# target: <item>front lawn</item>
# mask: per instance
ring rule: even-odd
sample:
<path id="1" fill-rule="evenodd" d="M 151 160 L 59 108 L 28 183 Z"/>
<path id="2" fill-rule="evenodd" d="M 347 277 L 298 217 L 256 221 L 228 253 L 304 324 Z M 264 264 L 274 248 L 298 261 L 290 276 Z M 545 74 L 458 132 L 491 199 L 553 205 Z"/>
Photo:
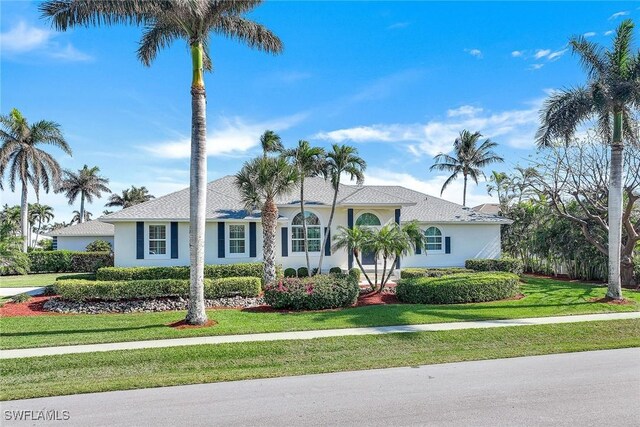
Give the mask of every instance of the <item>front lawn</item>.
<path id="1" fill-rule="evenodd" d="M 63 276 L 72 276 L 78 274 L 87 274 L 85 273 L 45 273 L 41 274 L 16 275 L 12 276 L 0 276 L 0 287 L 4 288 L 11 287 L 34 287 L 47 286 L 53 284 L 58 277 Z"/>
<path id="2" fill-rule="evenodd" d="M 272 377 L 405 366 L 594 350 L 640 346 L 640 320 L 611 321 L 469 330 L 323 338 L 322 339 L 206 345 L 153 349 L 118 351 L 4 360 L 0 366 L 0 400 L 142 388 Z M 247 396 L 247 404 L 251 404 L 251 396 Z"/>
<path id="3" fill-rule="evenodd" d="M 625 291 L 625 296 L 634 304 L 620 305 L 590 302 L 595 298 L 602 298 L 607 289 L 600 286 L 576 284 L 548 279 L 527 277 L 521 291 L 527 296 L 523 299 L 459 305 L 428 305 L 406 304 L 361 307 L 319 312 L 281 313 L 265 313 L 236 310 L 208 310 L 209 317 L 219 322 L 215 327 L 178 330 L 165 325 L 184 319 L 184 311 L 131 314 L 81 315 L 65 315 L 0 318 L 0 348 L 6 349 L 173 338 L 196 336 L 237 334 L 394 325 L 504 319 L 640 310 L 640 293 L 635 291 Z"/>

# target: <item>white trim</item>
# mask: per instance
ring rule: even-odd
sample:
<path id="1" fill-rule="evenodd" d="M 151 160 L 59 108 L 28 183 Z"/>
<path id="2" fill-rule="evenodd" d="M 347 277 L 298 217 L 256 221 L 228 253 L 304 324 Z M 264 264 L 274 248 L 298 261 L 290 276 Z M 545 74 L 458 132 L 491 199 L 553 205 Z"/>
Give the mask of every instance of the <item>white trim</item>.
<path id="1" fill-rule="evenodd" d="M 303 227 L 300 225 L 293 225 L 293 219 L 302 212 L 298 211 L 291 219 L 288 226 L 289 230 L 289 256 L 305 256 L 306 252 L 304 251 L 294 251 L 293 238 L 293 227 Z M 319 251 L 308 251 L 309 255 L 319 256 L 322 250 L 322 241 L 325 236 L 324 229 L 325 228 L 322 222 L 321 215 L 309 209 L 305 208 L 305 212 L 311 213 L 317 217 L 320 224 L 317 226 L 311 226 L 320 228 L 320 235 L 319 239 L 320 243 Z M 309 230 L 309 225 L 307 225 L 307 234 Z M 297 240 L 302 240 L 300 239 L 294 239 Z"/>
<path id="2" fill-rule="evenodd" d="M 170 249 L 171 236 L 170 223 L 158 222 L 144 222 L 144 259 L 171 259 L 171 247 Z M 150 238 L 149 228 L 152 226 L 165 226 L 165 254 L 150 254 Z"/>
<path id="3" fill-rule="evenodd" d="M 445 252 L 445 235 L 442 229 L 439 227 L 435 225 L 430 225 L 425 228 L 422 231 L 425 236 L 427 239 L 426 232 L 428 229 L 433 228 L 437 229 L 440 233 L 441 243 L 440 241 L 441 249 L 437 250 L 428 250 L 427 247 L 429 243 L 425 241 L 425 244 L 424 251 L 426 255 L 431 254 L 444 254 Z"/>
<path id="4" fill-rule="evenodd" d="M 230 223 L 225 221 L 225 245 L 226 257 L 231 258 L 246 258 L 249 256 L 248 227 L 247 223 L 239 222 L 234 222 Z M 230 227 L 233 226 L 243 226 L 244 230 L 244 244 L 245 251 L 242 253 L 231 253 L 231 242 Z M 239 239 L 233 239 L 236 240 L 241 240 Z"/>

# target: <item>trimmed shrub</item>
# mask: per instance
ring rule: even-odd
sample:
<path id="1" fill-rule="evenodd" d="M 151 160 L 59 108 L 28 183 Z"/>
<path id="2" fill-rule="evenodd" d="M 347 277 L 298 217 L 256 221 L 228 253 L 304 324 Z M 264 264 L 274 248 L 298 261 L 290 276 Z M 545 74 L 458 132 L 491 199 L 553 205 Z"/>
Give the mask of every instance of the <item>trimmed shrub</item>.
<path id="1" fill-rule="evenodd" d="M 473 273 L 476 271 L 474 270 L 458 267 L 453 267 L 449 268 L 406 268 L 401 270 L 401 279 L 408 279 L 426 277 L 440 277 L 446 275 L 462 273 Z"/>
<path id="2" fill-rule="evenodd" d="M 470 259 L 465 261 L 465 268 L 477 271 L 500 271 L 513 273 L 519 275 L 523 273 L 524 268 L 522 262 L 517 259 L 504 257 L 506 258 L 492 259 Z"/>
<path id="3" fill-rule="evenodd" d="M 86 251 L 91 252 L 108 252 L 112 251 L 112 248 L 110 243 L 104 240 L 95 240 L 87 245 L 86 247 Z"/>
<path id="4" fill-rule="evenodd" d="M 105 267 L 113 266 L 113 256 L 108 252 L 85 252 L 77 251 L 58 250 L 54 251 L 33 251 L 28 254 L 31 264 L 31 273 L 59 272 L 94 272 L 100 268 Z"/>
<path id="5" fill-rule="evenodd" d="M 518 294 L 519 288 L 519 277 L 515 274 L 503 272 L 495 272 L 491 273 L 470 273 L 456 274 L 438 277 L 426 277 L 414 279 L 401 279 L 396 288 L 396 295 L 399 300 L 406 303 L 427 304 L 449 304 L 493 301 L 512 297 Z"/>
<path id="6" fill-rule="evenodd" d="M 359 283 L 361 279 L 361 275 L 362 275 L 361 271 L 359 268 L 353 267 L 348 271 L 348 275 L 354 279 Z"/>
<path id="7" fill-rule="evenodd" d="M 84 273 L 82 274 L 77 274 L 61 275 L 56 277 L 56 281 L 67 280 L 96 280 L 96 274 L 94 273 Z"/>
<path id="8" fill-rule="evenodd" d="M 23 303 L 29 301 L 32 297 L 30 294 L 26 293 L 21 293 L 16 295 L 11 298 L 11 301 L 15 303 Z"/>
<path id="9" fill-rule="evenodd" d="M 100 281 L 150 280 L 167 279 L 173 279 L 188 280 L 190 277 L 190 270 L 188 266 L 176 266 L 172 267 L 120 267 L 102 268 L 97 271 L 96 275 L 96 279 Z M 210 278 L 212 279 L 230 277 L 256 277 L 261 278 L 263 275 L 263 267 L 262 263 L 238 263 L 236 264 L 214 265 L 206 265 L 204 269 L 205 278 Z M 278 276 L 282 274 L 277 271 Z"/>
<path id="10" fill-rule="evenodd" d="M 329 273 L 334 274 L 342 274 L 342 269 L 339 267 L 333 267 L 329 269 Z"/>
<path id="11" fill-rule="evenodd" d="M 175 279 L 140 280 L 122 281 L 100 281 L 78 280 L 69 279 L 56 281 L 53 287 L 54 292 L 59 295 L 62 299 L 74 301 L 99 300 L 108 300 L 115 301 L 119 300 L 170 297 L 179 297 L 188 298 L 190 285 L 189 280 Z M 237 296 L 252 297 L 259 295 L 261 287 L 260 279 L 255 277 L 230 277 L 217 279 L 205 279 L 204 286 L 204 292 L 207 299 Z"/>
<path id="12" fill-rule="evenodd" d="M 308 269 L 305 267 L 301 267 L 297 269 L 297 276 L 301 278 L 306 277 L 310 276 L 309 275 Z"/>
<path id="13" fill-rule="evenodd" d="M 297 273 L 295 269 L 293 268 L 286 268 L 284 271 L 284 277 L 287 278 L 297 277 Z"/>
<path id="14" fill-rule="evenodd" d="M 317 275 L 313 277 L 299 278 L 286 278 L 281 280 L 276 284 L 269 285 L 265 288 L 264 297 L 267 304 L 277 309 L 302 310 L 316 310 L 351 306 L 355 303 L 359 294 L 359 285 L 351 276 L 344 274 L 331 274 L 329 275 Z"/>

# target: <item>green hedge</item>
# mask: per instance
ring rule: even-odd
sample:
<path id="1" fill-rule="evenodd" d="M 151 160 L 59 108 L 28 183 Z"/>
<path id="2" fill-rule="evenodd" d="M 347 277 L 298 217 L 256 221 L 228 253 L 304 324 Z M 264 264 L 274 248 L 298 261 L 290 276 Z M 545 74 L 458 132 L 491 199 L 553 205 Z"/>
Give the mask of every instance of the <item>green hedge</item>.
<path id="1" fill-rule="evenodd" d="M 113 257 L 111 253 L 107 252 L 88 252 L 60 250 L 54 251 L 32 251 L 27 254 L 30 261 L 30 272 L 35 273 L 58 272 L 94 272 L 100 268 L 105 267 L 113 266 Z"/>
<path id="2" fill-rule="evenodd" d="M 513 273 L 518 275 L 522 274 L 524 269 L 523 264 L 519 259 L 505 257 L 504 258 L 494 259 L 470 259 L 465 261 L 465 268 L 477 271 L 500 271 Z"/>
<path id="3" fill-rule="evenodd" d="M 401 279 L 396 288 L 396 295 L 399 300 L 406 303 L 429 304 L 448 304 L 493 301 L 513 297 L 519 293 L 519 277 L 515 274 L 503 272 L 483 272 L 481 273 L 470 273 L 456 274 L 439 277 L 428 277 L 413 279 Z"/>
<path id="4" fill-rule="evenodd" d="M 362 275 L 361 271 L 359 268 L 353 267 L 348 271 L 348 275 L 358 282 L 359 284 Z"/>
<path id="5" fill-rule="evenodd" d="M 97 280 L 108 281 L 143 280 L 174 279 L 188 280 L 190 277 L 190 270 L 188 266 L 176 266 L 172 267 L 118 267 L 102 268 L 97 271 Z M 235 264 L 211 265 L 206 265 L 204 269 L 205 278 L 215 279 L 229 277 L 263 277 L 263 267 L 262 263 L 239 263 Z M 281 277 L 281 269 L 277 268 L 278 277 Z"/>
<path id="6" fill-rule="evenodd" d="M 304 310 L 316 310 L 351 306 L 355 303 L 359 294 L 359 287 L 357 281 L 351 276 L 344 274 L 332 274 L 328 275 L 320 275 L 304 278 L 286 278 L 281 280 L 276 284 L 268 285 L 264 293 L 265 303 L 277 309 Z"/>
<path id="7" fill-rule="evenodd" d="M 63 299 L 74 301 L 99 300 L 112 300 L 141 299 L 167 297 L 178 297 L 189 298 L 189 280 L 177 279 L 134 280 L 124 281 L 97 281 L 68 279 L 56 281 L 53 286 L 53 291 Z M 206 299 L 236 296 L 255 297 L 259 295 L 261 288 L 260 278 L 255 277 L 231 277 L 216 279 L 205 279 L 204 290 Z"/>
<path id="8" fill-rule="evenodd" d="M 297 274 L 296 269 L 292 268 L 286 268 L 284 271 L 284 277 L 288 278 L 297 277 Z"/>
<path id="9" fill-rule="evenodd" d="M 449 268 L 406 268 L 401 270 L 401 279 L 408 279 L 426 277 L 440 277 L 446 275 L 464 273 L 473 273 L 476 271 L 474 270 L 458 267 L 453 267 Z"/>

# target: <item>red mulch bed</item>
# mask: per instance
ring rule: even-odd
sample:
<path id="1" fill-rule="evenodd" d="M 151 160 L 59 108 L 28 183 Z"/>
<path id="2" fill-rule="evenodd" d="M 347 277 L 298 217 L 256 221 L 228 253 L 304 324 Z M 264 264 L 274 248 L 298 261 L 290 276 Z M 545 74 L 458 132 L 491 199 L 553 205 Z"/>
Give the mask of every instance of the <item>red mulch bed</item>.
<path id="1" fill-rule="evenodd" d="M 22 303 L 6 302 L 0 309 L 0 317 L 34 316 L 49 315 L 60 315 L 61 313 L 50 312 L 43 309 L 44 303 L 52 297 L 50 296 L 34 296 L 29 301 Z"/>
<path id="2" fill-rule="evenodd" d="M 588 301 L 592 302 L 601 303 L 605 303 L 615 305 L 630 305 L 634 303 L 633 301 L 626 299 L 613 299 L 609 297 L 604 297 L 602 298 L 592 298 Z"/>
<path id="3" fill-rule="evenodd" d="M 179 321 L 167 324 L 167 326 L 173 327 L 173 328 L 181 330 L 182 329 L 196 329 L 210 327 L 217 325 L 218 322 L 214 320 L 209 320 L 203 325 L 193 325 L 187 324 L 185 320 L 184 319 Z"/>
<path id="4" fill-rule="evenodd" d="M 382 293 L 371 292 L 360 295 L 356 304 L 356 307 L 372 305 L 399 304 L 400 303 L 397 298 L 395 294 L 391 293 Z"/>

